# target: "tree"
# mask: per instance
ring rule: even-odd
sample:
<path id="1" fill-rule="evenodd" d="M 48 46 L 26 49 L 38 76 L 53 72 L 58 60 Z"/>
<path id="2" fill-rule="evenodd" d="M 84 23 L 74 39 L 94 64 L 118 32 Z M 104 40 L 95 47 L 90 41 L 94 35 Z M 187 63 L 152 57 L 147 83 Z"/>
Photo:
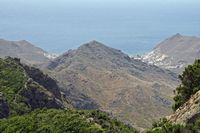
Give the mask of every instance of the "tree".
<path id="1" fill-rule="evenodd" d="M 182 75 L 179 76 L 180 81 L 181 79 L 181 84 L 176 89 L 176 96 L 174 98 L 175 103 L 172 108 L 173 108 L 174 111 L 184 104 L 191 96 L 192 95 L 196 93 L 196 92 L 200 90 L 200 59 L 196 60 L 195 60 L 194 64 L 190 65 L 187 67 L 185 69 Z"/>

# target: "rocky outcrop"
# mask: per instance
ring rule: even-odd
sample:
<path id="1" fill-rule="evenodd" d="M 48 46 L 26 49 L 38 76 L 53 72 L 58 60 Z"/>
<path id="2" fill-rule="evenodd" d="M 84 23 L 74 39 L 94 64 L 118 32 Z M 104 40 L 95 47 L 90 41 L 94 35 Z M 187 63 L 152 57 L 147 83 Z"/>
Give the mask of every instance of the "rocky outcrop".
<path id="1" fill-rule="evenodd" d="M 33 67 L 28 66 L 23 64 L 20 65 L 22 66 L 29 77 L 30 78 L 37 83 L 45 88 L 49 91 L 53 93 L 54 94 L 56 98 L 60 99 L 61 97 L 60 89 L 58 85 L 57 84 L 56 80 L 55 80 L 51 78 L 46 74 L 45 74 L 38 69 Z"/>
<path id="2" fill-rule="evenodd" d="M 197 93 L 192 96 L 191 97 L 185 104 L 175 111 L 175 113 L 167 117 L 168 120 L 174 123 L 184 124 L 191 123 L 195 122 L 199 117 L 200 119 L 200 91 L 197 92 Z"/>
<path id="3" fill-rule="evenodd" d="M 9 116 L 10 115 L 21 115 L 25 113 L 27 113 L 35 109 L 40 108 L 50 108 L 63 109 L 69 107 L 68 104 L 69 105 L 67 101 L 63 99 L 60 89 L 57 84 L 56 81 L 51 78 L 47 75 L 43 74 L 40 70 L 23 64 L 21 64 L 19 59 L 9 57 L 4 60 L 0 58 L 0 74 L 1 72 L 0 79 L 0 114 L 0 118 L 4 118 Z"/>
<path id="4" fill-rule="evenodd" d="M 25 98 L 24 102 L 31 107 L 32 110 L 39 108 L 50 108 L 63 109 L 64 107 L 63 102 L 62 104 L 61 99 L 57 99 L 54 94 L 51 93 L 46 89 L 44 87 L 33 81 L 29 81 L 27 84 L 27 88 L 23 89 L 20 93 L 20 95 L 21 95 Z"/>

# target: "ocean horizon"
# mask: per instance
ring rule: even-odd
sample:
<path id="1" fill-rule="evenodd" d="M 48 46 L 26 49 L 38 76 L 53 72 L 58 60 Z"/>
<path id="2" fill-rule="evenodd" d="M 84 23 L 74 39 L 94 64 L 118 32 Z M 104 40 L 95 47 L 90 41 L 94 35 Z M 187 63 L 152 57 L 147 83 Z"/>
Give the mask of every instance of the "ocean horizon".
<path id="1" fill-rule="evenodd" d="M 153 48 L 160 42 L 169 37 L 177 33 L 184 35 L 195 36 L 200 36 L 200 17 L 198 5 L 194 2 L 186 3 L 175 4 L 168 2 L 154 5 L 153 3 L 145 5 L 143 2 L 132 2 L 128 1 L 123 3 L 115 3 L 109 2 L 106 6 L 99 2 L 99 6 L 97 3 L 93 2 L 75 4 L 72 2 L 65 2 L 61 0 L 57 3 L 50 2 L 49 4 L 41 3 L 39 5 L 39 1 L 31 2 L 25 2 L 21 3 L 16 1 L 12 3 L 2 0 L 0 3 L 0 38 L 10 40 L 26 40 L 43 49 L 51 53 L 62 53 L 70 49 L 74 49 L 84 43 L 94 40 L 99 41 L 111 47 L 122 50 L 124 52 L 130 55 L 140 55 L 150 51 Z M 182 2 L 178 0 L 177 2 Z M 189 5 L 193 4 L 193 6 Z"/>

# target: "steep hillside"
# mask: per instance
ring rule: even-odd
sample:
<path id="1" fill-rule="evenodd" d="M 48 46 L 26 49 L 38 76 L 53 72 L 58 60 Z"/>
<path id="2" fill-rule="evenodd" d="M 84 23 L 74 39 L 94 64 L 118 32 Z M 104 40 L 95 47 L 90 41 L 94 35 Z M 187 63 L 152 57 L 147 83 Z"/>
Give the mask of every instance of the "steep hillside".
<path id="1" fill-rule="evenodd" d="M 48 62 L 51 58 L 52 56 L 45 51 L 39 48 L 34 46 L 30 43 L 24 40 L 18 41 L 9 41 L 1 39 L 0 40 L 0 57 L 3 58 L 7 56 L 20 58 L 22 62 L 26 63 L 27 64 L 40 64 Z"/>
<path id="2" fill-rule="evenodd" d="M 122 133 L 133 133 L 137 131 L 131 127 L 124 124 L 106 113 L 97 110 L 93 111 L 89 111 L 77 110 L 72 107 L 63 97 L 57 84 L 55 80 L 44 74 L 38 69 L 21 64 L 19 59 L 9 57 L 5 59 L 0 59 L 0 133 L 17 132 L 51 132 L 56 133 L 63 132 L 94 133 L 105 133 L 109 132 Z"/>
<path id="3" fill-rule="evenodd" d="M 157 122 L 153 124 L 153 128 L 147 131 L 149 133 L 160 133 L 164 132 L 171 133 L 199 133 L 200 131 L 200 81 L 200 60 L 198 59 L 192 64 L 187 66 L 181 75 L 179 76 L 181 83 L 176 89 L 176 94 L 174 98 L 175 103 L 174 103 L 173 107 L 172 107 L 175 112 L 171 115 L 161 119 Z"/>
<path id="4" fill-rule="evenodd" d="M 132 59 L 127 55 L 118 50 L 108 47 L 103 44 L 96 41 L 91 42 L 83 45 L 75 50 L 71 50 L 50 62 L 47 67 L 52 75 L 59 81 L 60 85 L 64 87 L 63 91 L 67 94 L 71 93 L 74 96 L 65 96 L 70 99 L 74 106 L 81 108 L 90 107 L 99 108 L 105 111 L 110 112 L 115 116 L 126 122 L 139 127 L 149 127 L 153 121 L 162 116 L 170 114 L 173 94 L 173 90 L 176 86 L 178 82 L 176 74 L 166 70 L 161 69 L 155 66 L 144 63 L 138 60 Z M 84 98 L 89 99 L 86 103 Z M 93 102 L 91 106 L 91 101 Z M 79 97 L 79 99 L 75 98 Z"/>
<path id="5" fill-rule="evenodd" d="M 168 119 L 172 122 L 182 124 L 190 123 L 194 123 L 196 120 L 200 118 L 200 91 L 199 91 L 191 97 L 185 104 L 178 109 L 177 109 L 175 113 L 169 116 L 168 115 Z"/>
<path id="6" fill-rule="evenodd" d="M 200 60 L 195 60 L 195 62 L 191 65 L 185 68 L 182 75 L 180 75 L 181 84 L 180 86 L 176 88 L 176 96 L 174 97 L 175 103 L 174 109 L 176 109 L 175 113 L 169 117 L 170 121 L 177 123 L 193 123 L 198 119 L 200 118 L 200 76 Z"/>
<path id="7" fill-rule="evenodd" d="M 144 61 L 158 66 L 164 68 L 169 69 L 175 72 L 180 73 L 182 72 L 187 65 L 193 63 L 195 59 L 196 59 L 200 58 L 200 38 L 191 36 L 185 36 L 178 34 L 175 35 L 167 39 L 162 42 L 157 46 L 149 53 L 143 56 L 142 59 Z"/>
<path id="8" fill-rule="evenodd" d="M 0 118 L 4 118 L 10 116 L 20 115 L 31 111 L 38 108 L 45 108 L 43 107 L 50 108 L 63 109 L 67 107 L 68 103 L 64 100 L 62 100 L 62 96 L 58 87 L 55 81 L 46 75 L 45 75 L 39 70 L 38 69 L 21 64 L 19 59 L 15 58 L 15 59 L 8 57 L 10 58 L 4 59 L 0 59 Z"/>

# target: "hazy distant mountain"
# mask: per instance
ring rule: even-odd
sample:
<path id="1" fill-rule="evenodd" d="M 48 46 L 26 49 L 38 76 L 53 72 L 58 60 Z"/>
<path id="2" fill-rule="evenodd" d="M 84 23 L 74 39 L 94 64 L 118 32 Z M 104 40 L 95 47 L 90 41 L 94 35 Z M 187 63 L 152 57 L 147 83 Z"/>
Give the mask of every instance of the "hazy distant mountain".
<path id="1" fill-rule="evenodd" d="M 55 56 L 52 56 L 47 52 L 39 48 L 34 46 L 30 43 L 24 40 L 18 41 L 9 41 L 1 39 L 0 40 L 0 57 L 2 58 L 6 56 L 16 57 L 20 58 L 22 62 L 29 64 L 40 64 L 48 62 L 48 61 L 54 57 Z"/>
<path id="2" fill-rule="evenodd" d="M 149 53 L 148 53 L 142 57 L 142 60 L 149 63 L 156 65 L 160 67 L 169 69 L 175 72 L 181 73 L 185 66 L 186 66 L 189 64 L 193 63 L 195 59 L 200 58 L 200 38 L 191 36 L 185 36 L 178 34 L 175 35 L 167 39 L 162 42 Z"/>
<path id="3" fill-rule="evenodd" d="M 103 44 L 96 41 L 92 41 L 79 47 L 78 49 L 69 51 L 50 62 L 47 67 L 51 71 L 51 75 L 53 75 L 65 89 L 62 91 L 66 93 L 66 97 L 70 99 L 74 106 L 82 108 L 93 108 L 99 108 L 105 111 L 110 112 L 115 116 L 124 121 L 139 127 L 146 127 L 151 126 L 152 122 L 157 119 L 168 114 L 170 114 L 172 101 L 173 91 L 177 84 L 177 75 L 171 72 L 152 65 L 149 65 L 139 60 L 132 59 L 127 55 L 118 50 L 108 47 Z M 74 95 L 69 96 L 69 92 Z M 84 100 L 88 98 L 88 102 Z M 85 103 L 88 106 L 84 106 Z"/>

